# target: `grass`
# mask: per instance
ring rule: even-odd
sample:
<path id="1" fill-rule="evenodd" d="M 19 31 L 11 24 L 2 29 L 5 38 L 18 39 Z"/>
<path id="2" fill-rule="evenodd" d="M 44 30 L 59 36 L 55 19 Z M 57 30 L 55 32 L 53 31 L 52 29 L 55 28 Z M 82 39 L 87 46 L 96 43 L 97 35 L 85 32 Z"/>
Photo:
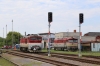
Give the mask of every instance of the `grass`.
<path id="1" fill-rule="evenodd" d="M 89 55 L 96 56 L 100 56 L 100 52 L 96 52 L 86 51 L 82 51 L 81 54 L 84 55 Z M 79 52 L 78 51 L 74 52 L 70 51 L 59 51 L 51 50 L 49 51 L 53 53 L 54 51 L 54 53 L 58 53 L 71 54 L 77 54 L 78 56 Z M 42 50 L 42 52 L 47 52 L 47 50 Z"/>
<path id="2" fill-rule="evenodd" d="M 0 58 L 0 66 L 15 66 L 15 65 L 6 60 L 1 57 Z"/>
<path id="3" fill-rule="evenodd" d="M 1 52 L 4 53 L 8 50 L 5 49 L 0 49 Z"/>

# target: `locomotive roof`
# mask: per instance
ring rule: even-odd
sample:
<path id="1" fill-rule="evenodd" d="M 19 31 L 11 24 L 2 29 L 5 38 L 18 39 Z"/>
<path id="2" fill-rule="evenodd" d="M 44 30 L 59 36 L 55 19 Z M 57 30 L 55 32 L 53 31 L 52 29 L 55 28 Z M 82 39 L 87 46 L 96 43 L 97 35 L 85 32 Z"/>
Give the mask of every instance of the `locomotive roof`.
<path id="1" fill-rule="evenodd" d="M 40 37 L 42 36 L 34 35 L 27 35 L 22 37 L 23 38 L 34 37 Z"/>

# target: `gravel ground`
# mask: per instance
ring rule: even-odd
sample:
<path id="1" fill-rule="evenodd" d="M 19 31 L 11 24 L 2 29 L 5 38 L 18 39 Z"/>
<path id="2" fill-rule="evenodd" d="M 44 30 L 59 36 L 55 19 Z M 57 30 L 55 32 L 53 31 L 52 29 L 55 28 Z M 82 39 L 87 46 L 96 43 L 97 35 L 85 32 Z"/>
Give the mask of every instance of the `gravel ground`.
<path id="1" fill-rule="evenodd" d="M 11 55 L 9 54 L 3 53 L 2 56 L 11 61 L 12 61 L 20 66 L 56 66 L 48 63 L 47 63 L 35 60 L 31 59 L 25 58 L 20 57 Z"/>

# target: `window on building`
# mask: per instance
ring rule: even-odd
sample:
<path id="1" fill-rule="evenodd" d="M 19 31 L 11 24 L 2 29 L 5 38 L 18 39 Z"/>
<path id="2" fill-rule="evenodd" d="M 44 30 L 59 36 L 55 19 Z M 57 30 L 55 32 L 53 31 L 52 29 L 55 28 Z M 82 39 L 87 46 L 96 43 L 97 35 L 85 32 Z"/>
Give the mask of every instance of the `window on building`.
<path id="1" fill-rule="evenodd" d="M 93 48 L 95 48 L 95 43 L 93 43 Z"/>

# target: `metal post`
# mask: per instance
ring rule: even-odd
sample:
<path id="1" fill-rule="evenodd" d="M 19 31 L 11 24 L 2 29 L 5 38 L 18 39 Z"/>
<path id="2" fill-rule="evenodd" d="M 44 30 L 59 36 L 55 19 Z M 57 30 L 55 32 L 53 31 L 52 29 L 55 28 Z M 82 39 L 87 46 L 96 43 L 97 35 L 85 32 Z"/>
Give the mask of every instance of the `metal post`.
<path id="1" fill-rule="evenodd" d="M 6 46 L 7 44 L 7 24 L 6 26 Z"/>
<path id="2" fill-rule="evenodd" d="M 18 34 L 18 45 L 19 43 L 19 32 Z"/>
<path id="3" fill-rule="evenodd" d="M 69 29 L 67 29 L 67 37 L 68 39 L 68 35 Z"/>
<path id="4" fill-rule="evenodd" d="M 81 34 L 80 36 L 81 32 L 81 24 L 79 22 L 79 43 L 78 47 L 79 51 L 79 57 L 81 57 Z"/>
<path id="5" fill-rule="evenodd" d="M 12 21 L 12 50 L 13 48 L 13 19 Z"/>
<path id="6" fill-rule="evenodd" d="M 4 27 L 3 29 L 3 46 L 4 44 Z"/>
<path id="7" fill-rule="evenodd" d="M 48 27 L 49 25 L 49 29 L 48 40 L 48 56 L 52 56 L 50 54 L 50 21 L 49 23 Z"/>
<path id="8" fill-rule="evenodd" d="M 19 29 L 18 31 L 18 45 L 19 43 Z"/>

